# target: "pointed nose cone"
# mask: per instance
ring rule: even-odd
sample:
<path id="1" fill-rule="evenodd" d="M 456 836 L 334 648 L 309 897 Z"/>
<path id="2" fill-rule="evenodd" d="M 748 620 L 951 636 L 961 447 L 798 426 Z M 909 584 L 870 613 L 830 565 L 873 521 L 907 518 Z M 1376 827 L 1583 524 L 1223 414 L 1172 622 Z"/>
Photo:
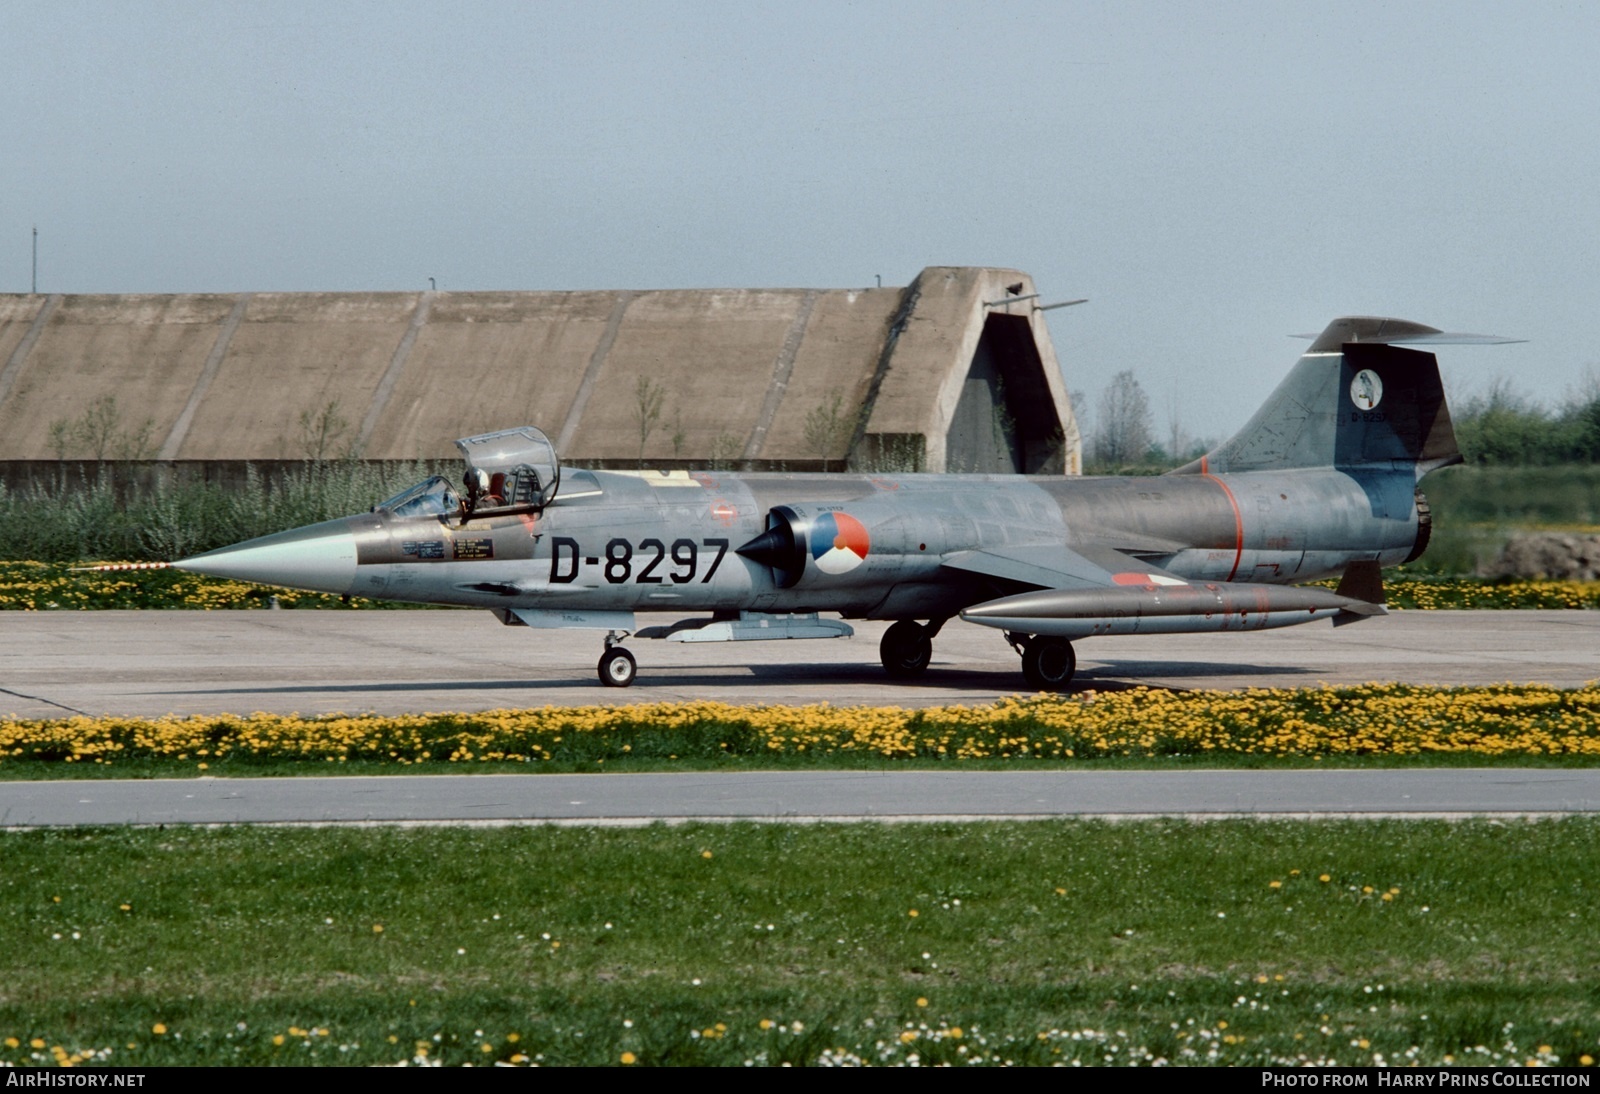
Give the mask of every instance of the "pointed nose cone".
<path id="1" fill-rule="evenodd" d="M 174 568 L 217 577 L 338 594 L 350 593 L 356 575 L 357 557 L 355 538 L 348 520 L 342 518 L 258 538 L 201 554 L 172 564 Z"/>

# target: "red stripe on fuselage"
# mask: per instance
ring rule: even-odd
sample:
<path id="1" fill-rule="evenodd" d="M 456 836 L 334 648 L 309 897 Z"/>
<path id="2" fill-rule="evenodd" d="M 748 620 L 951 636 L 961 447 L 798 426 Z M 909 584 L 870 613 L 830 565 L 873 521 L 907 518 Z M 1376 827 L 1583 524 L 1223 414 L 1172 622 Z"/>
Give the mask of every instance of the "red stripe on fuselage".
<path id="1" fill-rule="evenodd" d="M 1236 498 L 1224 481 L 1209 472 L 1207 457 L 1201 456 L 1201 472 L 1202 476 L 1216 483 L 1222 490 L 1230 504 L 1235 518 L 1236 544 L 1233 566 L 1226 580 L 1232 581 L 1237 572 L 1242 557 L 1243 531 L 1242 516 Z"/>

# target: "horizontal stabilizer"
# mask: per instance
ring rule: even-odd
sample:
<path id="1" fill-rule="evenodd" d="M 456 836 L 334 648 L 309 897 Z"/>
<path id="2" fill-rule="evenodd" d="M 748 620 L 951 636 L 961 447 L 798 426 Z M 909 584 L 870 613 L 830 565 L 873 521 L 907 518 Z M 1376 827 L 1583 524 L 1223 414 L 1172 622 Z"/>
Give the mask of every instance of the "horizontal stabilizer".
<path id="1" fill-rule="evenodd" d="M 1333 320 L 1326 329 L 1318 334 L 1302 334 L 1292 336 L 1314 341 L 1309 352 L 1332 352 L 1349 343 L 1404 345 L 1473 345 L 1514 344 L 1525 340 L 1483 334 L 1453 333 L 1410 321 L 1372 316 L 1349 316 Z"/>

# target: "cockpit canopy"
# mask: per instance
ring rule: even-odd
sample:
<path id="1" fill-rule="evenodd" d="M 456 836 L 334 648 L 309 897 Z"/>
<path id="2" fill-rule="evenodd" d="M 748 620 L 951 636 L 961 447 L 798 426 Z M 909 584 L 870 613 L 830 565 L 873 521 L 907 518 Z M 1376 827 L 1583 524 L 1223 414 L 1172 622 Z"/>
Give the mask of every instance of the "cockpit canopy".
<path id="1" fill-rule="evenodd" d="M 560 483 L 560 464 L 555 448 L 546 435 L 536 428 L 525 426 L 461 439 L 455 442 L 467 465 L 467 482 L 482 482 L 484 496 L 478 502 L 479 506 L 490 508 L 508 507 L 541 509 L 555 498 Z"/>
<path id="2" fill-rule="evenodd" d="M 399 517 L 454 516 L 461 505 L 456 492 L 446 480 L 439 476 L 434 476 L 377 505 L 373 511 L 385 511 Z"/>

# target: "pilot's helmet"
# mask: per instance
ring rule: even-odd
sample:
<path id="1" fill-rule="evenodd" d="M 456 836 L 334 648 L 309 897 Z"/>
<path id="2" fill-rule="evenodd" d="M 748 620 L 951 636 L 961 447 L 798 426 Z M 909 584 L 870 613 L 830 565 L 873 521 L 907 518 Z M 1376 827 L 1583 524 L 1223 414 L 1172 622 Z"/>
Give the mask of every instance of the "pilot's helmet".
<path id="1" fill-rule="evenodd" d="M 490 479 L 488 473 L 483 468 L 474 467 L 467 469 L 464 479 L 464 484 L 470 493 L 477 495 L 486 493 L 489 488 Z"/>

